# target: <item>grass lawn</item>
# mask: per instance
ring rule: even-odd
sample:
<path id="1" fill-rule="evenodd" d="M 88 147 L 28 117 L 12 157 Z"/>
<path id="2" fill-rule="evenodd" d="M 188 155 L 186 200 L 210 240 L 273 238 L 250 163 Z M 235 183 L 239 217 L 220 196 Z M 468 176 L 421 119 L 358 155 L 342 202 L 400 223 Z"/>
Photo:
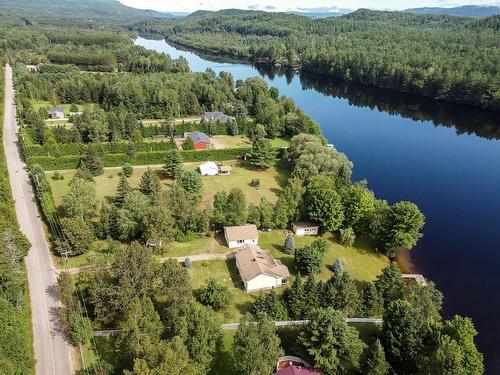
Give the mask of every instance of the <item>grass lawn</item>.
<path id="1" fill-rule="evenodd" d="M 345 270 L 349 272 L 353 279 L 359 283 L 361 283 L 374 280 L 384 267 L 388 266 L 388 259 L 384 256 L 375 252 L 368 239 L 361 237 L 356 240 L 354 247 L 346 248 L 339 244 L 333 235 L 328 234 L 324 237 L 328 239 L 330 245 L 325 256 L 325 267 L 317 279 L 326 280 L 332 276 L 331 265 L 339 258 L 342 262 Z M 274 230 L 276 231 L 260 233 L 259 243 L 262 248 L 271 251 L 274 257 L 278 259 L 289 268 L 291 273 L 294 274 L 293 265 L 293 255 L 283 253 L 282 251 L 286 237 L 284 231 Z M 313 242 L 316 237 L 312 236 L 294 236 L 295 247 L 298 248 L 308 245 Z"/>
<path id="2" fill-rule="evenodd" d="M 248 148 L 252 147 L 252 141 L 248 137 L 240 135 L 236 136 L 224 135 L 218 135 L 210 137 L 215 149 L 232 148 Z M 289 140 L 285 138 L 276 138 L 271 140 L 273 147 L 278 148 L 287 147 L 289 144 Z"/>
<path id="3" fill-rule="evenodd" d="M 54 106 L 48 101 L 34 100 L 32 101 L 33 109 L 36 111 L 43 107 L 47 107 L 50 111 Z M 59 104 L 54 107 L 60 107 L 64 109 L 65 116 L 69 116 L 70 108 L 72 104 L 71 103 L 68 103 L 64 104 Z M 84 107 L 84 105 L 78 104 L 76 104 L 80 112 L 81 111 L 82 111 Z"/>
<path id="4" fill-rule="evenodd" d="M 200 288 L 204 286 L 206 280 L 210 278 L 216 279 L 221 285 L 225 286 L 230 290 L 232 297 L 232 303 L 226 308 L 216 313 L 222 322 L 238 322 L 242 314 L 250 311 L 254 301 L 258 297 L 259 293 L 255 293 L 249 294 L 244 291 L 244 287 L 238 272 L 234 258 L 225 261 L 221 260 L 207 261 L 201 261 L 193 262 L 193 266 L 189 271 L 191 276 L 192 284 L 195 295 Z"/>
<path id="5" fill-rule="evenodd" d="M 164 251 L 164 256 L 172 257 L 187 256 L 195 254 L 212 254 L 221 253 L 223 254 L 229 252 L 230 250 L 226 245 L 222 234 L 217 234 L 216 236 L 200 237 L 188 242 L 173 242 L 165 246 Z"/>
<path id="6" fill-rule="evenodd" d="M 239 187 L 244 193 L 248 202 L 258 203 L 262 197 L 266 197 L 270 201 L 274 203 L 277 199 L 277 194 L 286 182 L 287 176 L 287 170 L 278 166 L 272 167 L 265 171 L 257 171 L 247 167 L 237 167 L 235 161 L 230 161 L 224 163 L 233 167 L 232 174 L 228 176 L 206 176 L 202 177 L 204 193 L 203 200 L 203 204 L 208 205 L 212 204 L 214 194 L 219 191 L 228 190 L 233 187 Z M 103 174 L 95 178 L 96 196 L 98 202 L 111 203 L 118 183 L 121 167 L 114 167 L 112 168 L 105 168 Z M 51 178 L 54 172 L 47 172 L 47 176 L 52 189 L 54 201 L 57 207 L 62 206 L 62 200 L 68 189 L 68 185 L 75 173 L 75 170 L 64 170 L 59 173 L 65 178 L 61 180 L 55 180 Z M 141 176 L 147 168 L 147 166 L 135 166 L 132 176 L 127 179 L 133 188 L 138 188 Z M 172 180 L 164 177 L 161 172 L 162 166 L 156 165 L 150 167 L 157 170 L 164 186 L 171 184 Z M 184 169 L 197 169 L 201 163 L 197 162 L 195 163 L 184 163 Z M 254 188 L 250 186 L 250 181 L 255 178 L 260 179 L 260 188 Z"/>

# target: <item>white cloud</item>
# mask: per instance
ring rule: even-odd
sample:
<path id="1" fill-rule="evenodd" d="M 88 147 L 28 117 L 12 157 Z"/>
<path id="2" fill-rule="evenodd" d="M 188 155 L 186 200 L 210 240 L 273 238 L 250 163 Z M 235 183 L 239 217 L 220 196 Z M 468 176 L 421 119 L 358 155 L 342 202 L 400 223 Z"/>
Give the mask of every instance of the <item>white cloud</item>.
<path id="1" fill-rule="evenodd" d="M 400 0 L 396 1 L 392 0 L 346 0 L 342 1 L 322 0 L 203 0 L 185 0 L 181 1 L 163 0 L 120 0 L 123 4 L 134 7 L 144 9 L 150 9 L 168 12 L 190 12 L 201 9 L 206 10 L 217 10 L 230 8 L 251 9 L 286 11 L 304 9 L 330 9 L 335 12 L 338 9 L 344 10 L 361 8 L 382 9 L 394 9 L 399 10 L 417 7 L 463 5 L 499 5 L 499 1 L 489 0 Z"/>

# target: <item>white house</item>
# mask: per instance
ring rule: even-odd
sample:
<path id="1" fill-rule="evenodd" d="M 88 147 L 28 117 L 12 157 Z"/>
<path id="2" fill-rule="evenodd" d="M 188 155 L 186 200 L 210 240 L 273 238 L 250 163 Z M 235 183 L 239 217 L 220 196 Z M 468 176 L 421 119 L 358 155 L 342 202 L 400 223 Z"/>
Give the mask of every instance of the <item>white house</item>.
<path id="1" fill-rule="evenodd" d="M 236 264 L 245 287 L 246 292 L 252 292 L 280 287 L 288 282 L 290 275 L 288 268 L 278 260 L 273 258 L 270 252 L 262 249 L 256 245 L 247 244 L 235 251 Z"/>
<path id="2" fill-rule="evenodd" d="M 229 248 L 236 248 L 242 246 L 246 244 L 257 245 L 258 241 L 258 232 L 257 227 L 253 224 L 244 224 L 246 225 L 238 226 L 224 227 L 224 234 L 227 244 Z"/>
<path id="3" fill-rule="evenodd" d="M 319 227 L 316 223 L 312 222 L 297 222 L 292 224 L 292 228 L 294 233 L 298 236 L 313 235 L 317 235 L 319 231 Z"/>
<path id="4" fill-rule="evenodd" d="M 214 176 L 218 174 L 219 173 L 219 169 L 217 165 L 213 162 L 209 162 L 211 161 L 204 163 L 199 166 L 199 169 L 202 176 Z"/>

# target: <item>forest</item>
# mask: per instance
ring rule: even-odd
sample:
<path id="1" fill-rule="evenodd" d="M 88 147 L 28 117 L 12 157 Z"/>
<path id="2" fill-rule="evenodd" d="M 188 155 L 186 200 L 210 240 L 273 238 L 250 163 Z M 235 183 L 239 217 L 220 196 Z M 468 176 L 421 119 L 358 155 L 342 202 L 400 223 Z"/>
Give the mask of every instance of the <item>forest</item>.
<path id="1" fill-rule="evenodd" d="M 272 63 L 298 67 L 311 72 L 324 74 L 337 78 L 432 98 L 496 110 L 500 108 L 498 33 L 500 17 L 494 16 L 477 20 L 443 15 L 420 15 L 407 13 L 371 11 L 362 9 L 344 16 L 317 20 L 290 14 L 231 10 L 215 12 L 196 13 L 182 20 L 172 21 L 147 20 L 132 26 L 134 30 L 164 34 L 167 40 L 200 50 L 213 53 L 222 53 L 255 59 L 266 57 Z"/>

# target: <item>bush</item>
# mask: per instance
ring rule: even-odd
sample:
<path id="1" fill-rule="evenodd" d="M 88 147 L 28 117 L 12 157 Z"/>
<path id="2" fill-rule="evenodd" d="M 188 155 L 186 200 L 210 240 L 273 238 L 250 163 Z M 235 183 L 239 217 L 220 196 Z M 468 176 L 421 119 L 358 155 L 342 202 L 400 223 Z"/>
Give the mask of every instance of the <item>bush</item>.
<path id="1" fill-rule="evenodd" d="M 129 177 L 131 176 L 133 172 L 133 168 L 131 164 L 127 163 L 126 163 L 122 166 L 122 170 L 123 174 L 127 177 Z"/>
<path id="2" fill-rule="evenodd" d="M 340 241 L 344 247 L 349 247 L 353 246 L 356 238 L 354 231 L 351 227 L 348 227 L 344 229 L 340 229 Z"/>
<path id="3" fill-rule="evenodd" d="M 204 287 L 200 291 L 199 299 L 202 304 L 213 307 L 215 310 L 219 310 L 228 306 L 231 300 L 231 295 L 227 287 L 221 285 L 214 279 L 209 279 Z"/>

